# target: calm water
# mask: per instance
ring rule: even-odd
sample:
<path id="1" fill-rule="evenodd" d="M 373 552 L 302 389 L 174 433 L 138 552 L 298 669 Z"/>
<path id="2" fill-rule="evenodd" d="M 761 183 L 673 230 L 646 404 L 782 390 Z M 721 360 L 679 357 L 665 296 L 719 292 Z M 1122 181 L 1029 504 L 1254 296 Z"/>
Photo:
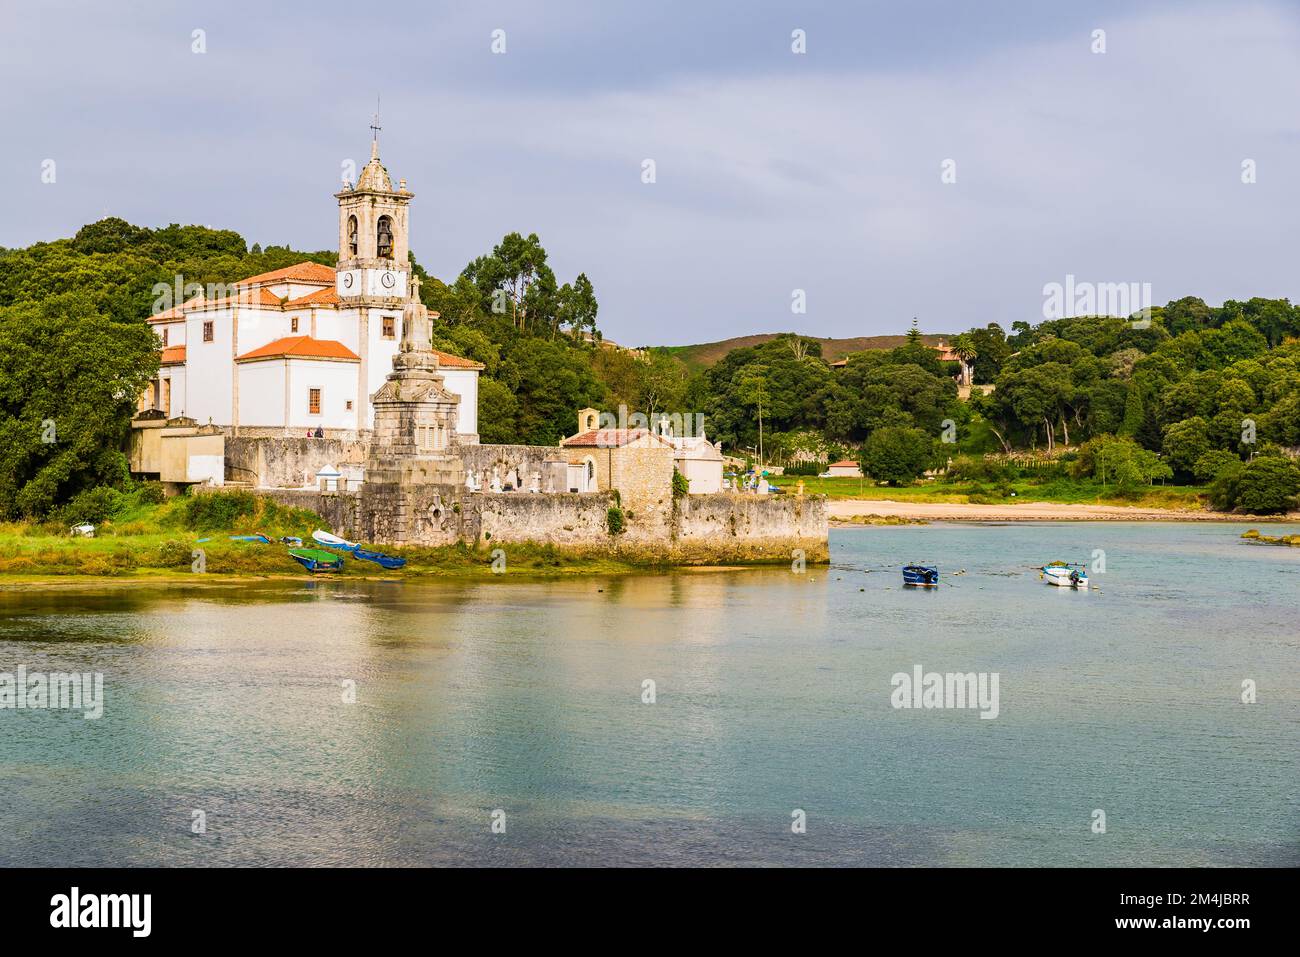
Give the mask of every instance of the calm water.
<path id="1" fill-rule="evenodd" d="M 480 584 L 322 583 L 0 591 L 0 671 L 103 671 L 107 703 L 100 721 L 58 711 L 0 710 L 0 864 L 69 865 L 484 864 L 1265 865 L 1300 864 L 1300 587 L 1300 551 L 1242 544 L 1238 525 L 1100 524 L 864 528 L 832 533 L 832 568 L 691 573 L 536 583 L 502 580 Z M 893 710 L 890 677 L 920 664 L 928 671 L 998 672 L 1001 714 L 993 721 L 968 710 Z M 1056 558 L 1088 559 L 1104 549 L 1107 567 L 1088 594 L 1047 587 L 1028 566 Z M 898 566 L 931 559 L 956 576 L 935 592 L 903 590 Z M 1258 704 L 1241 704 L 1241 682 L 1258 682 Z M 791 834 L 791 811 L 807 811 L 807 834 Z M 1105 810 L 1107 834 L 1090 833 L 1093 809 Z M 207 833 L 191 834 L 192 810 L 206 812 Z M 656 682 L 657 703 L 641 703 L 643 680 Z M 357 703 L 342 703 L 344 679 L 357 682 Z M 505 811 L 506 834 L 490 832 L 493 810 Z"/>

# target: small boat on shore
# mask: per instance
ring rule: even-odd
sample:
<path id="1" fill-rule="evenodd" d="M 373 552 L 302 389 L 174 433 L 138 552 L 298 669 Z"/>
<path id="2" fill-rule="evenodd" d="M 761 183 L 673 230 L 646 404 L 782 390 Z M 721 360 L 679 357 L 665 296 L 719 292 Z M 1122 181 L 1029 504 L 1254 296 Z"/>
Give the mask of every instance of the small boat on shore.
<path id="1" fill-rule="evenodd" d="M 903 567 L 904 586 L 937 587 L 940 580 L 937 566 L 928 566 L 913 564 Z"/>
<path id="2" fill-rule="evenodd" d="M 344 559 L 335 553 L 315 548 L 291 548 L 287 554 L 309 571 L 314 572 L 328 572 L 337 571 L 342 568 Z"/>
<path id="3" fill-rule="evenodd" d="M 263 544 L 269 544 L 273 541 L 264 534 L 256 534 L 252 535 L 235 535 L 229 536 L 230 540 L 234 541 L 253 542 Z"/>
<path id="4" fill-rule="evenodd" d="M 319 544 L 334 549 L 344 550 L 352 553 L 356 558 L 377 564 L 386 569 L 394 570 L 404 567 L 406 563 L 406 559 L 365 549 L 360 544 L 355 543 L 321 530 L 312 532 L 312 538 Z"/>
<path id="5" fill-rule="evenodd" d="M 322 530 L 317 530 L 312 533 L 312 539 L 321 545 L 344 550 L 354 552 L 360 547 L 357 543 L 352 542 Z"/>
<path id="6" fill-rule="evenodd" d="M 358 546 L 353 552 L 356 558 L 375 563 L 386 569 L 399 569 L 405 566 L 407 559 L 366 550 Z"/>
<path id="7" fill-rule="evenodd" d="M 1079 589 L 1088 589 L 1089 583 L 1086 566 L 1080 563 L 1070 563 L 1055 561 L 1040 568 L 1040 578 L 1055 586 Z"/>

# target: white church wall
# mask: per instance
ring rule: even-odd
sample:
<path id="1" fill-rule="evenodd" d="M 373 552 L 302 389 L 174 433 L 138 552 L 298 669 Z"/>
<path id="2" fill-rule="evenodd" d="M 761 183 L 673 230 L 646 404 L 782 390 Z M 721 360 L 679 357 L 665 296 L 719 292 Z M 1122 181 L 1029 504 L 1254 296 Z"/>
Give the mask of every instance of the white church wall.
<path id="1" fill-rule="evenodd" d="M 401 332 L 401 316 L 391 311 L 370 310 L 367 339 L 368 350 L 367 379 L 365 386 L 367 396 L 372 396 L 384 383 L 388 374 L 392 371 L 392 360 L 398 350 L 398 342 Z M 394 326 L 394 339 L 383 339 L 382 315 L 396 315 Z M 364 428 L 373 428 L 373 410 L 367 401 L 368 413 Z"/>
<path id="2" fill-rule="evenodd" d="M 159 378 L 170 381 L 169 408 L 164 409 L 170 417 L 175 417 L 189 415 L 186 397 L 186 365 L 175 365 L 161 367 Z M 165 396 L 168 390 L 164 389 Z"/>
<path id="3" fill-rule="evenodd" d="M 239 329 L 238 354 L 242 355 L 283 337 L 283 330 L 286 326 L 283 314 L 277 311 L 241 306 L 238 315 Z"/>
<path id="4" fill-rule="evenodd" d="M 316 428 L 353 430 L 357 428 L 356 411 L 356 385 L 359 363 L 327 360 L 295 359 L 288 360 L 289 392 L 289 424 L 291 432 Z M 321 414 L 313 414 L 309 412 L 310 389 L 321 389 Z"/>
<path id="5" fill-rule="evenodd" d="M 441 369 L 444 379 L 444 385 L 448 390 L 461 397 L 458 414 L 457 431 L 462 434 L 470 435 L 477 434 L 478 382 L 478 370 L 469 370 Z"/>
<path id="6" fill-rule="evenodd" d="M 154 332 L 162 342 L 164 330 L 166 330 L 166 338 L 165 347 L 171 347 L 185 345 L 185 320 L 181 318 L 174 321 L 157 323 L 153 325 Z"/>
<path id="7" fill-rule="evenodd" d="M 316 309 L 314 319 L 314 338 L 341 342 L 354 352 L 360 353 L 357 347 L 356 318 L 354 312 L 350 318 L 341 314 L 339 309 Z M 300 332 L 307 334 L 312 325 L 309 319 L 306 328 L 300 323 Z"/>
<path id="8" fill-rule="evenodd" d="M 244 362 L 238 363 L 239 379 L 240 425 L 250 427 L 273 427 L 285 425 L 285 385 L 286 363 L 282 358 L 262 361 Z"/>
<path id="9" fill-rule="evenodd" d="M 212 422 L 218 425 L 232 424 L 232 318 L 229 310 L 187 313 L 186 318 L 187 414 L 202 423 Z M 212 321 L 213 341 L 203 341 L 204 322 Z"/>

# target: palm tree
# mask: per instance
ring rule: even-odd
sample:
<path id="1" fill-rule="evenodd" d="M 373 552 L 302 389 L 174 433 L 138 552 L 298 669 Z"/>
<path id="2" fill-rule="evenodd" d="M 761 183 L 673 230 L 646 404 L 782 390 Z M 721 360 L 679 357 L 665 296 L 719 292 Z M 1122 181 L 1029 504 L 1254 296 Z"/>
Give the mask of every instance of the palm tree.
<path id="1" fill-rule="evenodd" d="M 973 361 L 978 357 L 978 353 L 970 336 L 966 332 L 954 337 L 951 345 L 952 351 L 958 358 L 961 364 L 961 372 L 959 378 L 959 384 L 968 386 L 972 384 Z"/>

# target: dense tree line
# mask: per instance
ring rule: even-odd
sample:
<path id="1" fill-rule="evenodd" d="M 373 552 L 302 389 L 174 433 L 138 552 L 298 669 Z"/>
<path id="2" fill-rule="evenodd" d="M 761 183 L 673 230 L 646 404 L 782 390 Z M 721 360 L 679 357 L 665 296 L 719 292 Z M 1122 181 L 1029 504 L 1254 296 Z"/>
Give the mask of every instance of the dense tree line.
<path id="1" fill-rule="evenodd" d="M 0 249 L 0 518 L 39 515 L 89 489 L 123 485 L 128 474 L 124 448 L 137 397 L 158 368 L 157 340 L 145 321 L 159 303 L 157 287 L 180 288 L 180 298 L 307 260 L 333 265 L 338 255 L 332 250 L 308 252 L 281 246 L 251 246 L 234 231 L 175 225 L 150 230 L 113 217 L 83 227 L 74 237 L 17 249 Z M 485 363 L 480 395 L 480 432 L 485 442 L 552 444 L 575 430 L 578 406 L 679 411 L 686 401 L 688 379 L 684 366 L 658 351 L 643 357 L 601 347 L 594 286 L 584 274 L 559 285 L 537 236 L 511 233 L 490 252 L 473 260 L 448 284 L 428 276 L 412 255 L 411 268 L 423 278 L 422 298 L 436 313 L 435 346 Z"/>
<path id="2" fill-rule="evenodd" d="M 731 352 L 709 368 L 692 372 L 666 350 L 603 348 L 595 288 L 584 273 L 561 285 L 537 236 L 513 233 L 446 282 L 430 276 L 411 256 L 424 301 L 435 313 L 435 346 L 481 362 L 480 433 L 485 442 L 552 444 L 575 429 L 575 408 L 706 414 L 710 437 L 735 450 L 763 449 L 766 461 L 789 461 L 802 451 L 820 459 L 855 454 L 879 479 L 900 482 L 961 455 L 1029 450 L 1066 453 L 1075 475 L 1123 485 L 1164 480 L 1209 485 L 1216 505 L 1253 508 L 1294 495 L 1300 476 L 1284 451 L 1300 447 L 1300 310 L 1285 300 L 1254 299 L 1213 307 L 1186 297 L 1135 318 L 1089 317 L 975 327 L 952 338 L 951 347 L 969 365 L 977 388 L 968 402 L 959 399 L 956 362 L 942 362 L 914 327 L 901 347 L 855 354 L 837 367 L 826 360 L 817 341 L 791 333 Z M 331 265 L 335 252 L 252 246 L 233 231 L 174 225 L 152 230 L 110 218 L 81 228 L 76 237 L 0 252 L 0 516 L 39 514 L 87 488 L 120 482 L 127 471 L 121 450 L 136 397 L 158 366 L 156 343 L 146 324 L 159 283 L 225 284 L 308 259 Z"/>

